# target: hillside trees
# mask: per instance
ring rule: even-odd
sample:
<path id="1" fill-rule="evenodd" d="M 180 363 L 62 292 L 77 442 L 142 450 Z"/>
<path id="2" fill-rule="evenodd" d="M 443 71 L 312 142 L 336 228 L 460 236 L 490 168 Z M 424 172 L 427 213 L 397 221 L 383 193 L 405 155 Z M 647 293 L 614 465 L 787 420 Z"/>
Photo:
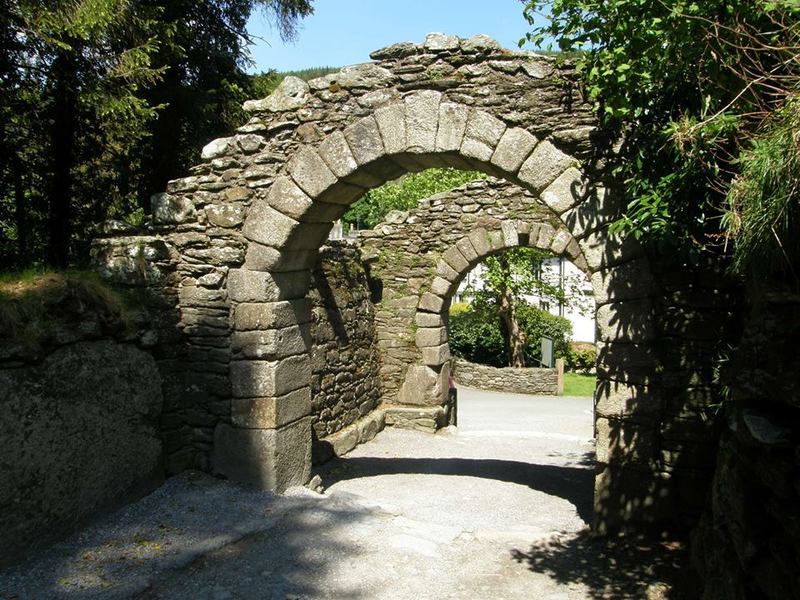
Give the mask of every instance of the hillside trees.
<path id="1" fill-rule="evenodd" d="M 311 11 L 309 0 L 206 0 L 195 2 L 176 0 L 13 0 L 0 7 L 0 161 L 0 256 L 4 268 L 46 262 L 59 268 L 84 258 L 93 225 L 107 218 L 136 218 L 152 194 L 163 189 L 165 181 L 184 172 L 202 143 L 237 124 L 240 103 L 248 94 L 249 80 L 242 70 L 248 39 L 243 27 L 252 9 L 268 10 L 284 35 L 291 35 L 296 20 Z"/>
<path id="2" fill-rule="evenodd" d="M 663 2 L 659 0 L 533 0 L 525 7 L 530 24 L 538 11 L 544 11 L 550 22 L 526 35 L 527 40 L 537 45 L 549 38 L 556 39 L 561 50 L 583 50 L 578 59 L 589 97 L 595 101 L 603 124 L 616 132 L 622 148 L 613 159 L 616 172 L 631 201 L 614 228 L 691 253 L 726 251 L 733 240 L 735 265 L 739 271 L 796 278 L 800 247 L 794 232 L 800 212 L 797 162 L 798 144 L 789 142 L 792 123 L 796 123 L 800 71 L 800 4 L 795 0 L 720 0 Z"/>

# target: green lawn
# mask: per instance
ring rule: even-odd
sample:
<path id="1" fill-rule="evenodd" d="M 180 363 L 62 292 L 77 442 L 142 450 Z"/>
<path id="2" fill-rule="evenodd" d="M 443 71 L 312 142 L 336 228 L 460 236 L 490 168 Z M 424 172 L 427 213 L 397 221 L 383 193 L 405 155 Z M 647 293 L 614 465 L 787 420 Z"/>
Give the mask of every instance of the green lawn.
<path id="1" fill-rule="evenodd" d="M 585 375 L 568 372 L 564 374 L 564 396 L 592 396 L 595 390 L 596 380 L 595 376 L 591 375 Z"/>

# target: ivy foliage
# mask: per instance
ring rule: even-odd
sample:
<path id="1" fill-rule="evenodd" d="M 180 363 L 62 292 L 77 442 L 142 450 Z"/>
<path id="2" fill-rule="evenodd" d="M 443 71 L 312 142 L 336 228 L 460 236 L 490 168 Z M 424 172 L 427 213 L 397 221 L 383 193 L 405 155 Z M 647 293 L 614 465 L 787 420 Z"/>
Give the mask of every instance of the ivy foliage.
<path id="1" fill-rule="evenodd" d="M 349 227 L 357 229 L 370 229 L 379 224 L 391 210 L 409 210 L 414 208 L 420 200 L 445 192 L 472 181 L 483 179 L 484 175 L 477 171 L 466 171 L 450 168 L 432 168 L 418 173 L 410 173 L 394 181 L 390 181 L 379 187 L 370 190 L 350 207 L 344 215 L 342 220 Z"/>
<path id="2" fill-rule="evenodd" d="M 678 0 L 670 3 L 659 0 L 534 0 L 527 3 L 524 14 L 534 29 L 521 41 L 539 45 L 554 38 L 562 51 L 581 51 L 576 60 L 590 99 L 595 101 L 599 117 L 619 142 L 611 155 L 614 172 L 630 199 L 614 230 L 695 253 L 728 250 L 734 241 L 737 270 L 758 270 L 762 275 L 796 270 L 798 257 L 785 250 L 799 211 L 795 184 L 789 198 L 780 189 L 769 195 L 776 179 L 798 180 L 792 160 L 776 160 L 786 148 L 786 135 L 800 85 L 800 3 L 795 0 Z M 547 24 L 536 28 L 533 17 L 543 13 Z M 776 204 L 756 219 L 751 218 L 768 204 Z M 760 262 L 768 255 L 769 269 L 764 270 Z"/>

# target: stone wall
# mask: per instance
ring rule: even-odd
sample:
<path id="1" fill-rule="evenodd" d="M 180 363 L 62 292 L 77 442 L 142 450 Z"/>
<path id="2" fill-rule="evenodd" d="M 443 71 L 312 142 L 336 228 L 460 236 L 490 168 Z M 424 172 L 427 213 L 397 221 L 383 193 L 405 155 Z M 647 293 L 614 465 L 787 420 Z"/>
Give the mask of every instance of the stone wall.
<path id="1" fill-rule="evenodd" d="M 501 180 L 491 178 L 473 182 L 422 201 L 411 211 L 393 211 L 373 230 L 359 232 L 365 259 L 369 261 L 372 275 L 380 284 L 382 293 L 376 309 L 377 326 L 383 362 L 381 370 L 384 397 L 387 402 L 403 401 L 399 394 L 410 366 L 424 362 L 423 351 L 418 343 L 417 308 L 421 298 L 434 282 L 439 262 L 445 253 L 466 241 L 470 234 L 482 232 L 497 234 L 509 248 L 520 244 L 517 228 L 525 227 L 528 234 L 522 244 L 565 252 L 565 240 L 571 239 L 558 220 L 536 197 L 516 186 Z M 584 269 L 585 262 L 572 246 L 573 253 L 567 255 Z M 437 340 L 434 346 L 446 344 L 446 340 Z M 441 356 L 442 365 L 450 356 Z M 469 272 L 462 267 L 461 277 Z M 532 225 L 537 234 L 530 235 Z M 478 257 L 473 248 L 471 258 Z"/>
<path id="2" fill-rule="evenodd" d="M 159 421 L 162 408 L 160 377 L 153 357 L 141 347 L 141 339 L 132 337 L 119 326 L 118 315 L 99 314 L 76 302 L 68 318 L 51 311 L 47 325 L 54 334 L 43 344 L 33 349 L 24 345 L 10 345 L 5 335 L 0 346 L 0 496 L 1 564 L 22 559 L 26 553 L 56 539 L 101 512 L 148 493 L 162 483 L 164 471 Z"/>
<path id="3" fill-rule="evenodd" d="M 343 242 L 330 242 L 320 250 L 320 258 L 312 274 L 311 290 L 309 296 L 312 302 L 312 316 L 311 331 L 313 372 L 311 385 L 312 403 L 312 426 L 316 439 L 322 439 L 354 423 L 377 407 L 380 394 L 379 376 L 380 362 L 375 329 L 374 309 L 371 300 L 367 277 L 358 249 Z"/>
<path id="4" fill-rule="evenodd" d="M 559 374 L 556 368 L 516 368 L 510 367 L 500 368 L 472 363 L 461 359 L 452 360 L 452 372 L 458 384 L 470 387 L 512 393 L 539 395 L 558 395 L 559 389 Z"/>
<path id="5" fill-rule="evenodd" d="M 751 313 L 740 342 L 731 355 L 722 375 L 730 389 L 730 396 L 723 401 L 717 414 L 716 424 L 721 435 L 709 502 L 700 524 L 693 534 L 693 564 L 704 580 L 703 600 L 764 598 L 772 600 L 800 598 L 800 519 L 797 508 L 800 502 L 800 354 L 797 347 L 800 336 L 800 297 L 796 293 L 768 292 L 751 290 Z"/>

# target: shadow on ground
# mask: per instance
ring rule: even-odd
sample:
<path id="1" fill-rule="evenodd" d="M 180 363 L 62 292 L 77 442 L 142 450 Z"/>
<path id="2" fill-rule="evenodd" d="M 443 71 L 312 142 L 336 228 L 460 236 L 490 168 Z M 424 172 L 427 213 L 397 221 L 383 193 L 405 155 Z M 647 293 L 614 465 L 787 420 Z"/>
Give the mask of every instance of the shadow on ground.
<path id="1" fill-rule="evenodd" d="M 384 475 L 419 474 L 474 477 L 519 484 L 541 492 L 567 500 L 575 506 L 579 516 L 586 523 L 591 523 L 594 470 L 586 468 L 534 464 L 518 461 L 490 459 L 442 458 L 390 458 L 355 457 L 335 459 L 317 469 L 325 487 L 329 487 L 340 481 Z"/>
<path id="2" fill-rule="evenodd" d="M 564 584 L 579 583 L 587 585 L 593 599 L 608 599 L 689 600 L 697 597 L 688 566 L 687 545 L 679 541 L 651 540 L 644 537 L 597 537 L 587 530 L 576 535 L 562 534 L 534 545 L 527 551 L 515 550 L 511 553 L 515 560 L 528 566 L 531 571 L 543 573 Z"/>

